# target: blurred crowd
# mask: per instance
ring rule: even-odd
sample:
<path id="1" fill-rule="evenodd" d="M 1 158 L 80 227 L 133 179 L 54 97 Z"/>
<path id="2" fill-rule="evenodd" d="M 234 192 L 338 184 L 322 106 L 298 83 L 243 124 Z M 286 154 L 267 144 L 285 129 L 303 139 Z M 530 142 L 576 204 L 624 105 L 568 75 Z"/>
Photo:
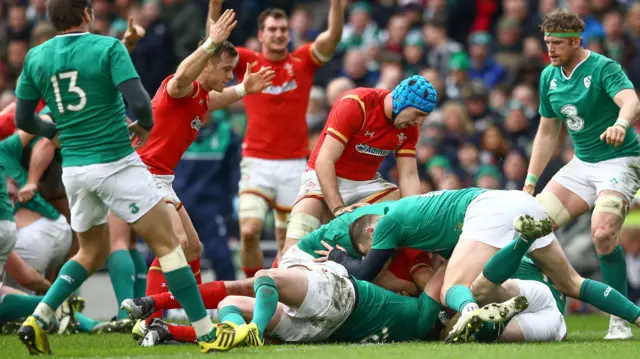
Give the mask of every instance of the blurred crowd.
<path id="1" fill-rule="evenodd" d="M 538 85 L 540 72 L 549 63 L 539 26 L 543 15 L 560 6 L 580 14 L 587 24 L 583 37 L 584 47 L 614 59 L 621 64 L 636 87 L 640 88 L 640 4 L 630 0 L 379 0 L 360 1 L 344 0 L 348 7 L 342 39 L 334 58 L 317 72 L 307 113 L 311 151 L 321 131 L 330 108 L 343 91 L 360 86 L 392 89 L 405 77 L 419 73 L 433 83 L 438 93 L 438 106 L 423 124 L 417 150 L 418 163 L 424 191 L 468 187 L 521 189 L 525 180 L 530 152 L 538 124 Z M 108 36 L 122 37 L 129 17 L 146 29 L 146 35 L 131 55 L 147 91 L 153 95 L 164 78 L 174 71 L 179 61 L 193 51 L 204 34 L 208 0 L 93 0 L 95 32 Z M 14 99 L 13 89 L 28 49 L 55 35 L 55 29 L 46 21 L 45 0 L 5 0 L 0 3 L 0 110 Z M 260 44 L 256 38 L 258 13 L 268 7 L 280 7 L 290 14 L 292 50 L 313 40 L 326 27 L 328 2 L 317 0 L 236 0 L 223 2 L 223 8 L 235 8 L 239 22 L 230 39 L 233 43 L 260 51 Z M 555 172 L 573 157 L 573 149 L 565 131 L 561 144 L 539 181 L 537 191 L 541 190 Z M 247 119 L 239 102 L 216 115 L 213 122 L 226 121 L 239 141 L 242 137 Z M 386 159 L 380 170 L 385 179 L 396 181 L 393 156 Z"/>

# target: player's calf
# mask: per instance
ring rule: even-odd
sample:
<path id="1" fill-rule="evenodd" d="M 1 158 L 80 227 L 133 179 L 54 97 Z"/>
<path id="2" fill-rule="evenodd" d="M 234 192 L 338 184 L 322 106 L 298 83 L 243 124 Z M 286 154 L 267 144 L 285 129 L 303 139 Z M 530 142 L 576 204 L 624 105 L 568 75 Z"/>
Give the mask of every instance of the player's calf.
<path id="1" fill-rule="evenodd" d="M 242 268 L 248 278 L 253 277 L 255 273 L 263 268 L 264 264 L 262 251 L 260 245 L 260 237 L 263 224 L 263 220 L 259 218 L 240 218 L 240 229 L 241 245 L 240 252 Z"/>

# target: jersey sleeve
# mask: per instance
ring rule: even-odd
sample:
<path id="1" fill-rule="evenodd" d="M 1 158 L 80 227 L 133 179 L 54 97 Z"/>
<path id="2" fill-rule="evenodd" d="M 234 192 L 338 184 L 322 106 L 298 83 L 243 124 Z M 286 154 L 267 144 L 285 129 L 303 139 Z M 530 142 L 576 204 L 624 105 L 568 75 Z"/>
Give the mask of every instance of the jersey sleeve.
<path id="1" fill-rule="evenodd" d="M 327 134 L 333 137 L 339 141 L 344 145 L 346 145 L 352 136 L 361 129 L 364 124 L 365 118 L 365 106 L 363 101 L 355 94 L 350 94 L 341 98 L 332 112 L 328 121 Z"/>
<path id="2" fill-rule="evenodd" d="M 405 131 L 406 139 L 399 148 L 395 152 L 396 157 L 416 157 L 416 147 L 419 135 L 419 126 L 412 126 Z"/>
<path id="3" fill-rule="evenodd" d="M 318 53 L 315 46 L 315 42 L 302 46 L 293 52 L 293 56 L 298 58 L 302 60 L 306 68 L 313 72 L 315 71 L 330 59 L 324 57 L 326 56 Z"/>
<path id="4" fill-rule="evenodd" d="M 246 48 L 242 47 L 237 47 L 236 49 L 238 53 L 237 63 L 234 69 L 234 73 L 238 79 L 238 81 L 242 81 L 244 74 L 246 70 L 247 63 L 252 63 L 258 60 L 258 54 Z"/>
<path id="5" fill-rule="evenodd" d="M 621 67 L 618 63 L 614 62 L 610 62 L 604 66 L 601 71 L 601 87 L 605 90 L 609 97 L 613 99 L 616 94 L 622 90 L 627 89 L 634 89 L 634 87 Z"/>
<path id="6" fill-rule="evenodd" d="M 116 41 L 109 49 L 108 58 L 108 62 L 109 70 L 113 84 L 116 87 L 128 80 L 138 78 L 140 78 L 124 45 L 120 41 Z"/>
<path id="7" fill-rule="evenodd" d="M 372 249 L 378 249 L 382 250 L 387 249 L 394 249 L 400 246 L 398 240 L 402 238 L 402 226 L 392 218 L 385 216 L 378 221 L 375 227 L 372 243 Z"/>
<path id="8" fill-rule="evenodd" d="M 542 117 L 551 118 L 557 118 L 557 116 L 554 112 L 548 97 L 548 89 L 550 85 L 547 81 L 548 77 L 545 72 L 543 72 L 540 83 L 539 88 L 539 113 Z"/>
<path id="9" fill-rule="evenodd" d="M 17 98 L 24 100 L 38 100 L 42 98 L 41 92 L 37 87 L 30 71 L 30 57 L 31 52 L 29 52 L 26 57 L 24 61 L 23 70 L 19 78 L 18 84 L 15 92 Z"/>

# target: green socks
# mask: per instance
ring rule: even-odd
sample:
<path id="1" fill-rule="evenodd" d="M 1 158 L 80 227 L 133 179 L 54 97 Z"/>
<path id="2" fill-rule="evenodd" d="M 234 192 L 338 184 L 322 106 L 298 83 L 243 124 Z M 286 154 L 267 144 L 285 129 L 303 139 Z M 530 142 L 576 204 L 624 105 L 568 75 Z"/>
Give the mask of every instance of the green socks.
<path id="1" fill-rule="evenodd" d="M 238 325 L 246 324 L 243 316 L 241 310 L 237 307 L 233 305 L 229 305 L 220 309 L 218 314 L 220 322 L 231 322 Z"/>
<path id="2" fill-rule="evenodd" d="M 255 298 L 256 298 L 253 318 L 252 322 L 256 324 L 259 330 L 260 336 L 263 337 L 269 323 L 276 311 L 278 303 L 278 290 L 275 281 L 269 277 L 258 277 L 254 283 Z"/>
<path id="3" fill-rule="evenodd" d="M 588 303 L 605 312 L 619 317 L 624 319 L 633 324 L 640 316 L 640 308 L 634 304 L 619 292 L 606 284 L 588 279 L 585 279 L 580 290 L 580 300 L 584 302 Z"/>
<path id="4" fill-rule="evenodd" d="M 19 295 L 13 294 L 8 294 L 0 296 L 0 321 L 11 321 L 31 315 L 43 298 L 42 296 Z"/>
<path id="5" fill-rule="evenodd" d="M 82 332 L 87 333 L 91 333 L 93 328 L 97 325 L 100 324 L 100 321 L 97 321 L 86 316 L 81 313 L 77 313 L 75 314 L 78 324 L 78 329 Z"/>
<path id="6" fill-rule="evenodd" d="M 465 307 L 470 304 L 475 304 L 475 308 L 477 309 L 477 303 L 474 298 L 469 288 L 462 285 L 455 285 L 448 289 L 445 297 L 445 301 L 448 307 L 457 311 L 462 314 Z"/>
<path id="7" fill-rule="evenodd" d="M 129 251 L 131 257 L 133 261 L 135 269 L 134 298 L 144 297 L 146 293 L 147 277 L 148 267 L 144 258 L 141 254 L 137 249 L 134 249 Z"/>
<path id="8" fill-rule="evenodd" d="M 199 340 L 207 341 L 211 340 L 215 333 L 213 325 L 207 313 L 194 276 L 190 268 L 185 262 L 185 266 L 172 271 L 164 272 L 165 279 L 168 287 L 171 293 L 180 304 L 185 311 L 195 330 Z"/>
<path id="9" fill-rule="evenodd" d="M 118 308 L 124 300 L 130 298 L 134 298 L 135 266 L 129 251 L 124 250 L 113 251 L 109 257 L 107 263 L 109 275 L 115 292 Z M 118 311 L 118 319 L 122 319 L 127 318 L 127 311 L 120 309 Z"/>
<path id="10" fill-rule="evenodd" d="M 34 315 L 41 325 L 45 328 L 47 327 L 56 310 L 68 296 L 81 286 L 88 276 L 87 270 L 74 260 L 69 260 L 61 269 L 58 277 L 34 311 Z"/>
<path id="11" fill-rule="evenodd" d="M 483 272 L 483 276 L 493 283 L 500 285 L 516 273 L 521 263 L 522 259 L 529 249 L 535 240 L 526 241 L 519 236 L 508 245 L 497 252 L 485 265 Z"/>
<path id="12" fill-rule="evenodd" d="M 610 254 L 604 255 L 598 255 L 603 278 L 603 282 L 607 284 L 619 292 L 624 296 L 627 297 L 627 291 L 628 287 L 627 278 L 627 271 L 625 255 L 620 244 Z"/>

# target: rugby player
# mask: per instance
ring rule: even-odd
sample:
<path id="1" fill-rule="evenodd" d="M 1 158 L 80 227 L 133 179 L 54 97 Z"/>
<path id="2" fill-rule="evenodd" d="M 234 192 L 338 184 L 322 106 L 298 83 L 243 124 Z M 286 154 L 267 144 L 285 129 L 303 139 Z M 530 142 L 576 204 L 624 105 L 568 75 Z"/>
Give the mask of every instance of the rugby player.
<path id="1" fill-rule="evenodd" d="M 10 191 L 7 185 L 7 180 L 4 168 L 0 162 L 0 281 L 4 276 L 4 268 L 6 263 L 14 248 L 17 238 L 17 231 L 13 213 L 13 202 L 17 196 L 17 186 L 15 185 L 11 186 Z"/>
<path id="2" fill-rule="evenodd" d="M 270 85 L 274 75 L 270 67 L 265 67 L 256 72 L 251 72 L 252 66 L 248 64 L 241 84 L 224 89 L 225 84 L 233 78 L 233 68 L 238 56 L 235 48 L 229 41 L 223 41 L 219 49 L 210 53 L 197 50 L 182 62 L 175 73 L 164 80 L 152 101 L 155 124 L 146 145 L 136 150 L 152 174 L 155 184 L 168 206 L 173 228 L 185 252 L 186 259 L 199 284 L 201 283 L 200 266 L 200 257 L 202 246 L 188 214 L 172 187 L 174 176 L 174 170 L 183 154 L 196 138 L 210 110 L 216 110 L 224 107 L 248 94 L 258 93 Z M 148 270 L 146 295 L 156 294 L 167 290 L 164 277 L 157 257 Z M 112 231 L 118 233 L 118 248 L 127 249 L 129 244 L 128 229 L 125 223 L 112 214 L 109 224 Z M 124 283 L 117 295 L 118 303 L 133 296 L 130 284 Z M 224 24 L 233 15 L 233 11 L 226 11 L 216 24 Z M 119 310 L 119 318 L 126 317 L 126 312 Z M 121 251 L 126 261 L 128 252 Z M 113 264 L 117 266 L 116 258 L 111 258 Z M 154 317 L 161 316 L 162 312 L 157 312 Z"/>
<path id="3" fill-rule="evenodd" d="M 347 206 L 386 201 L 422 193 L 420 184 L 415 156 L 415 148 L 419 134 L 419 126 L 434 108 L 437 96 L 434 86 L 421 76 L 413 76 L 404 80 L 393 90 L 360 88 L 344 93 L 330 112 L 328 120 L 308 163 L 307 169 L 301 178 L 301 188 L 288 225 L 285 251 L 303 237 L 327 222 L 332 217 L 354 208 Z M 383 179 L 377 171 L 384 157 L 392 153 L 396 154 L 399 177 L 399 188 Z"/>
<path id="4" fill-rule="evenodd" d="M 255 63 L 258 68 L 272 66 L 276 73 L 272 86 L 257 94 L 245 97 L 244 103 L 248 118 L 248 122 L 243 144 L 243 158 L 241 162 L 241 177 L 239 185 L 238 213 L 240 225 L 241 247 L 240 251 L 243 270 L 247 277 L 251 277 L 264 266 L 260 238 L 266 212 L 271 207 L 274 211 L 278 257 L 281 255 L 287 230 L 287 219 L 295 202 L 308 153 L 308 130 L 306 120 L 306 112 L 315 71 L 330 60 L 341 38 L 346 4 L 345 0 L 329 0 L 328 29 L 320 34 L 314 41 L 291 52 L 287 50 L 289 43 L 289 22 L 285 12 L 279 9 L 265 9 L 258 18 L 258 39 L 262 46 L 262 53 L 256 53 L 246 48 L 238 47 L 239 61 L 233 72 L 242 80 L 247 64 Z M 222 0 L 210 0 L 209 18 L 215 20 L 220 12 Z"/>
<path id="5" fill-rule="evenodd" d="M 389 205 L 384 216 L 366 215 L 361 217 L 351 225 L 350 236 L 354 242 L 354 247 L 365 257 L 361 261 L 348 258 L 342 251 L 333 250 L 328 254 L 328 258 L 344 265 L 355 278 L 370 280 L 375 277 L 396 248 L 405 246 L 422 250 L 441 253 L 449 259 L 441 297 L 448 307 L 461 313 L 461 319 L 450 334 L 450 340 L 467 340 L 469 333 L 464 329 L 467 324 L 474 321 L 478 307 L 469 287 L 481 272 L 483 267 L 498 250 L 512 244 L 515 236 L 514 255 L 501 257 L 501 265 L 493 275 L 499 278 L 509 278 L 517 269 L 526 253 L 563 294 L 591 304 L 605 312 L 616 315 L 640 326 L 640 307 L 636 306 L 614 289 L 602 283 L 581 277 L 568 262 L 551 230 L 551 223 L 540 204 L 532 197 L 520 191 L 485 190 L 476 188 L 460 190 L 438 191 L 402 199 Z"/>
<path id="6" fill-rule="evenodd" d="M 618 240 L 620 230 L 628 211 L 628 207 L 640 185 L 640 145 L 634 126 L 640 115 L 640 103 L 631 82 L 618 63 L 606 57 L 583 48 L 581 37 L 586 25 L 578 15 L 561 9 L 546 15 L 541 25 L 551 62 L 542 72 L 540 80 L 540 125 L 534 141 L 524 191 L 533 195 L 538 178 L 546 167 L 557 144 L 562 122 L 566 124 L 574 145 L 575 156 L 568 164 L 558 171 L 537 198 L 558 228 L 592 209 L 591 232 L 597 253 L 604 282 L 626 297 L 627 291 L 627 278 L 625 256 Z M 628 339 L 633 337 L 628 322 L 612 315 L 606 339 Z"/>
<path id="7" fill-rule="evenodd" d="M 26 57 L 16 92 L 16 126 L 28 133 L 52 139 L 59 138 L 63 159 L 63 182 L 68 195 L 71 211 L 71 226 L 77 232 L 80 244 L 79 252 L 63 266 L 58 277 L 31 316 L 27 318 L 17 334 L 31 354 L 51 354 L 51 350 L 46 331 L 56 310 L 64 300 L 85 281 L 87 277 L 104 263 L 109 253 L 109 241 L 106 224 L 109 209 L 128 223 L 148 244 L 158 257 L 170 290 L 179 299 L 196 331 L 201 350 L 207 351 L 216 346 L 216 335 L 232 328 L 228 326 L 214 326 L 209 319 L 197 289 L 196 282 L 172 229 L 170 216 L 149 172 L 135 152 L 131 142 L 140 147 L 146 143 L 153 124 L 153 120 L 149 97 L 144 90 L 124 45 L 115 39 L 88 33 L 94 20 L 90 0 L 49 0 L 46 5 L 49 19 L 59 32 L 58 36 L 30 50 Z M 198 50 L 204 54 L 212 52 L 222 44 L 219 33 L 227 33 L 234 20 L 230 18 L 222 24 L 213 24 L 210 32 L 213 36 Z M 42 97 L 50 105 L 55 124 L 42 120 L 34 111 Z M 127 100 L 137 120 L 128 127 L 125 120 L 123 95 Z M 133 133 L 131 140 L 127 129 Z"/>
<path id="8" fill-rule="evenodd" d="M 65 218 L 36 191 L 26 196 L 24 191 L 20 191 L 14 210 L 14 217 L 18 230 L 18 237 L 15 247 L 16 253 L 34 269 L 44 276 L 50 271 L 55 274 L 66 258 L 71 246 L 72 236 L 71 229 Z M 3 165 L 7 175 L 14 179 L 20 188 L 24 189 L 29 182 L 29 173 L 22 166 L 21 161 L 24 150 L 31 142 L 35 142 L 34 149 L 38 148 L 40 142 L 46 142 L 53 146 L 48 139 L 38 139 L 23 131 L 19 131 L 0 142 L 0 161 Z M 24 290 L 16 281 L 10 278 L 6 283 L 12 287 Z M 42 167 L 46 168 L 48 164 L 44 163 Z M 37 179 L 32 183 L 38 183 Z"/>

